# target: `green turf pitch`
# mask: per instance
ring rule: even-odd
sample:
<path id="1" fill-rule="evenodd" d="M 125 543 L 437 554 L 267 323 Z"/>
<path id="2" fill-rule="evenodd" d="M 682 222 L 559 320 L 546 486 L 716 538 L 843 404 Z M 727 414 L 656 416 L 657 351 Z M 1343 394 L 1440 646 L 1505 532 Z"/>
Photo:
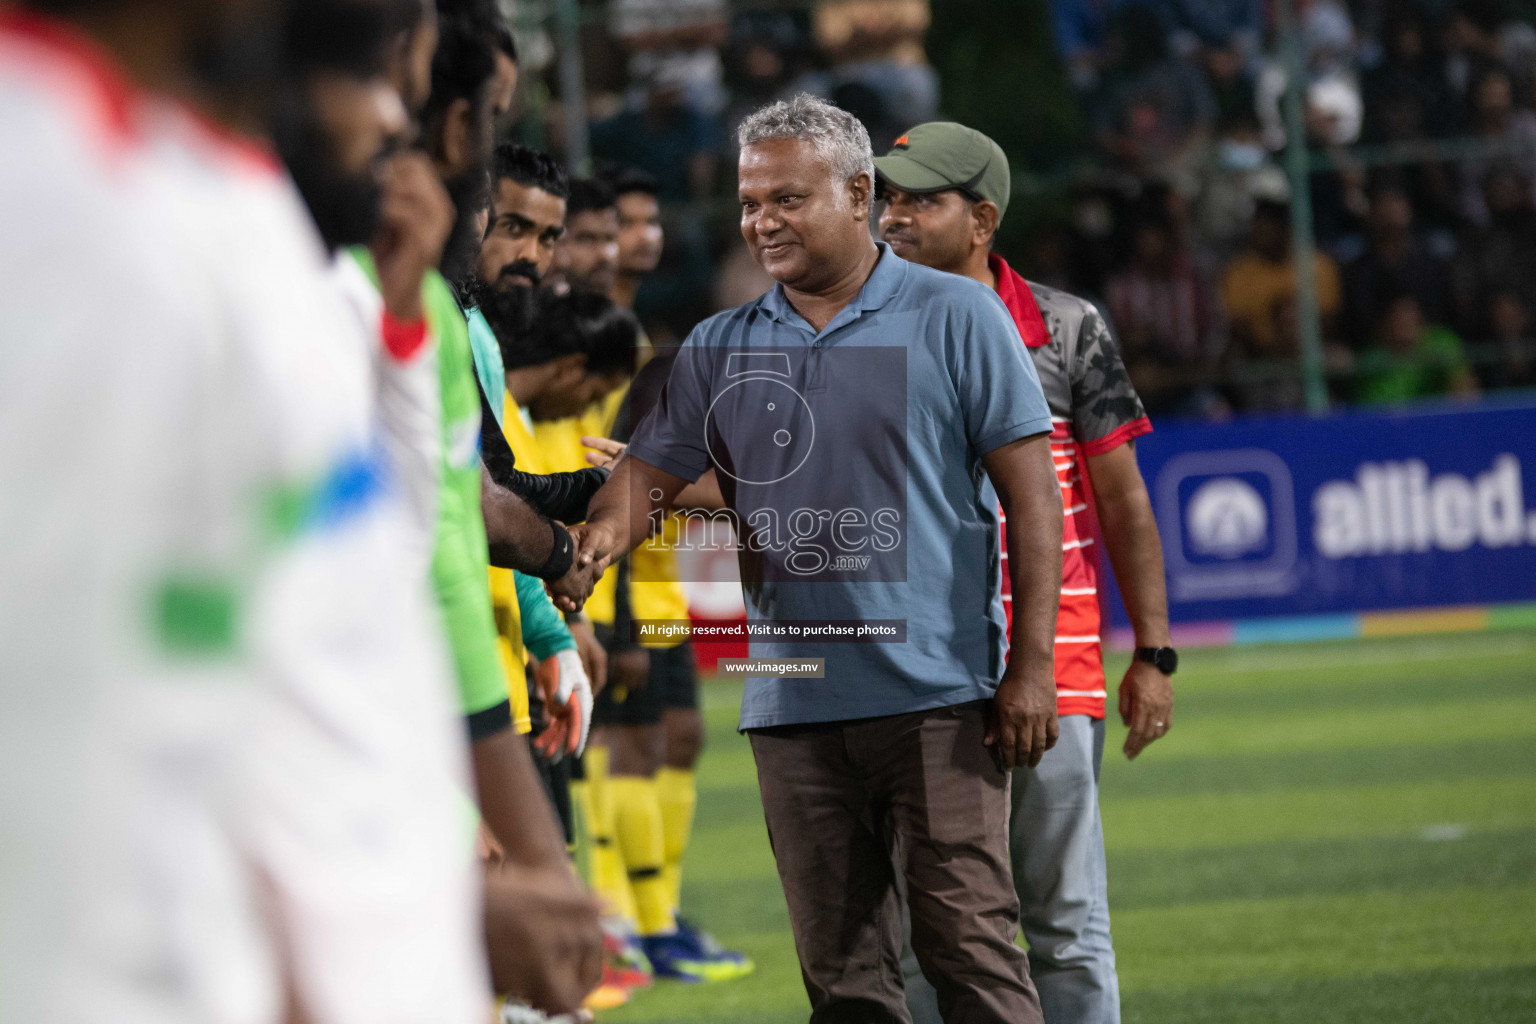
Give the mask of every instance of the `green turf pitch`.
<path id="1" fill-rule="evenodd" d="M 1126 1024 L 1536 1023 L 1536 635 L 1508 633 L 1187 652 L 1179 678 L 1174 730 L 1132 765 L 1117 750 L 1125 732 L 1112 718 L 1103 774 L 1102 804 L 1109 855 L 1111 906 Z M 748 743 L 733 731 L 740 685 L 722 682 L 704 687 L 710 740 L 701 765 L 698 823 L 685 870 L 685 911 L 758 962 L 757 974 L 737 982 L 697 987 L 663 984 L 600 1018 L 606 1024 L 791 1024 L 809 1016 L 761 814 Z"/>

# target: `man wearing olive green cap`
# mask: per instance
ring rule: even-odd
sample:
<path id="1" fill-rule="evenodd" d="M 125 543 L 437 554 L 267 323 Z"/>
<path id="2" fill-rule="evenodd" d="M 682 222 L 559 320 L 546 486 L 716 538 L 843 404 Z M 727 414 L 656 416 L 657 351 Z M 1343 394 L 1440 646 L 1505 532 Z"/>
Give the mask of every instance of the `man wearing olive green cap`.
<path id="1" fill-rule="evenodd" d="M 875 160 L 877 175 L 885 185 L 915 194 L 955 193 L 972 202 L 989 201 L 996 207 L 996 217 L 999 221 L 1006 209 L 1010 192 L 1010 170 L 1007 156 L 996 143 L 983 133 L 954 122 L 930 122 L 917 126 L 898 138 L 888 154 Z"/>
<path id="2" fill-rule="evenodd" d="M 889 155 L 874 160 L 885 205 L 878 221 L 882 237 L 905 260 L 978 280 L 994 289 L 1009 311 L 1038 372 L 1053 418 L 1051 444 L 1064 506 L 1063 578 L 1054 653 L 1060 740 L 1035 766 L 1014 769 L 1011 796 L 1010 850 L 1023 927 L 1046 1024 L 1119 1024 L 1118 986 L 1109 926 L 1103 841 L 1097 801 L 1104 732 L 1106 687 L 1100 650 L 1096 560 L 1092 558 L 1094 503 L 1103 539 L 1136 632 L 1138 652 L 1119 689 L 1119 710 L 1130 731 L 1123 750 L 1130 758 L 1166 732 L 1171 721 L 1173 653 L 1169 640 L 1160 543 L 1134 453 L 1134 438 L 1151 430 L 1104 318 L 1090 302 L 1025 280 L 989 249 L 1010 197 L 1008 158 L 989 137 L 957 123 L 922 123 L 898 139 Z M 938 1024 L 937 1004 L 913 957 L 905 956 L 906 993 L 915 1024 Z M 1013 615 L 1004 571 L 1004 609 Z"/>

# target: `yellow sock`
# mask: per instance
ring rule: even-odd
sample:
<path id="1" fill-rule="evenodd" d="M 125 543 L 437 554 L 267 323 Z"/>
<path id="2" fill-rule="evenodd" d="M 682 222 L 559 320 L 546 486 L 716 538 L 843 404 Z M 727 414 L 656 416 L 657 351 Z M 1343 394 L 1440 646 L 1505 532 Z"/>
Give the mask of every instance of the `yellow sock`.
<path id="1" fill-rule="evenodd" d="M 592 843 L 588 881 L 593 889 L 613 912 L 632 922 L 636 920 L 634 900 L 626 875 L 622 855 L 616 839 L 616 812 L 608 769 L 608 752 L 605 747 L 589 747 L 584 756 L 584 765 L 587 778 L 583 788 Z"/>
<path id="2" fill-rule="evenodd" d="M 664 839 L 664 875 L 674 913 L 680 912 L 682 860 L 688 845 L 697 801 L 696 776 L 693 770 L 663 767 L 657 771 L 656 782 L 661 813 Z"/>
<path id="3" fill-rule="evenodd" d="M 608 783 L 616 810 L 616 834 L 636 906 L 638 933 L 643 936 L 669 933 L 675 928 L 675 921 L 663 873 L 665 844 L 663 838 L 662 819 L 654 777 L 613 776 Z"/>
<path id="4" fill-rule="evenodd" d="M 582 762 L 586 785 L 592 800 L 596 801 L 604 796 L 604 789 L 609 779 L 609 751 L 607 747 L 594 743 L 588 747 L 583 756 Z"/>

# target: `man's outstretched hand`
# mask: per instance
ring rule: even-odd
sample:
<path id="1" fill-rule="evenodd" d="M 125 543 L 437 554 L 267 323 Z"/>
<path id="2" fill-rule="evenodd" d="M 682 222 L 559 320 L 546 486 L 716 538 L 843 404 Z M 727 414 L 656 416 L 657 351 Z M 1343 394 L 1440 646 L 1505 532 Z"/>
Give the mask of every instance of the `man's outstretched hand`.
<path id="1" fill-rule="evenodd" d="M 600 564 L 604 569 L 616 557 L 621 554 L 619 540 L 615 530 L 607 524 L 587 522 L 571 527 L 569 532 L 576 545 L 576 552 L 573 568 L 588 564 Z"/>
<path id="2" fill-rule="evenodd" d="M 587 461 L 592 465 L 599 468 L 610 468 L 625 452 L 627 446 L 620 442 L 603 437 L 583 435 L 580 440 L 589 450 L 585 455 Z"/>
<path id="3" fill-rule="evenodd" d="M 1048 749 L 1054 746 L 1058 739 L 1057 696 L 1053 674 L 1048 668 L 1031 674 L 1011 661 L 995 693 L 984 739 L 987 746 L 998 746 L 1004 770 L 1022 766 L 1035 767 Z"/>
<path id="4" fill-rule="evenodd" d="M 546 588 L 558 609 L 567 612 L 579 612 L 592 592 L 597 580 L 608 566 L 610 560 L 594 558 L 584 541 L 583 526 L 579 525 L 568 530 L 574 545 L 572 564 L 564 576 L 557 580 L 546 582 Z"/>

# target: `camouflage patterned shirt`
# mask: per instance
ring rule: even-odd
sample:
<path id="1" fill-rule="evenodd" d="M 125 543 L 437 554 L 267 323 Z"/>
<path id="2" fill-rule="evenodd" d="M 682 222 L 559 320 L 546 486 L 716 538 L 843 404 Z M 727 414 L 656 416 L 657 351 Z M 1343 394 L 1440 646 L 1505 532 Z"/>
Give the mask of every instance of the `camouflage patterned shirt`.
<path id="1" fill-rule="evenodd" d="M 1064 504 L 1063 580 L 1055 649 L 1058 713 L 1104 717 L 1106 693 L 1101 654 L 1097 559 L 1093 555 L 1097 531 L 1085 459 L 1108 451 L 1152 430 L 1103 315 L 1090 302 L 1052 288 L 1026 281 L 995 254 L 988 261 L 997 278 L 997 289 L 1034 361 L 1052 415 L 1051 449 Z M 1002 582 L 1005 606 L 1011 626 L 1012 611 L 1004 521 Z"/>

